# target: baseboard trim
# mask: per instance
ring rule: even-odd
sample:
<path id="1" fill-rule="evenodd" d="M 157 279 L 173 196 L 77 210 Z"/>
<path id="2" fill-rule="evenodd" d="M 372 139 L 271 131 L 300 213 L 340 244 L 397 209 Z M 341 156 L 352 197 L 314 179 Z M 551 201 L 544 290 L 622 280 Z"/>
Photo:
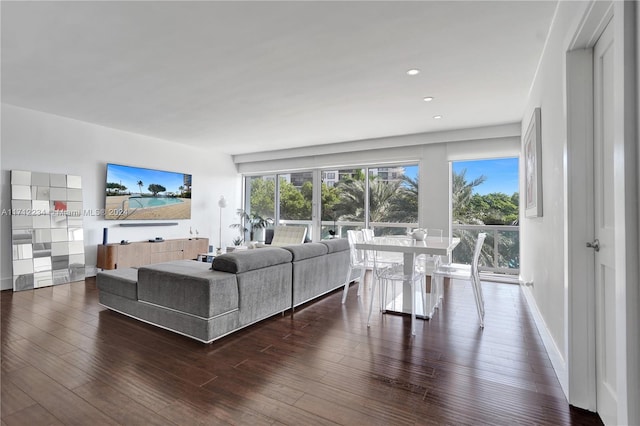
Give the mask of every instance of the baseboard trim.
<path id="1" fill-rule="evenodd" d="M 555 373 L 558 379 L 566 399 L 569 400 L 568 395 L 569 388 L 568 369 L 566 363 L 559 350 L 538 308 L 534 297 L 530 288 L 520 285 L 522 291 L 530 311 L 533 315 L 536 326 L 541 337 Z"/>
<path id="2" fill-rule="evenodd" d="M 0 290 L 8 290 L 13 289 L 13 281 L 11 277 L 7 277 L 9 278 L 1 278 L 0 281 Z"/>

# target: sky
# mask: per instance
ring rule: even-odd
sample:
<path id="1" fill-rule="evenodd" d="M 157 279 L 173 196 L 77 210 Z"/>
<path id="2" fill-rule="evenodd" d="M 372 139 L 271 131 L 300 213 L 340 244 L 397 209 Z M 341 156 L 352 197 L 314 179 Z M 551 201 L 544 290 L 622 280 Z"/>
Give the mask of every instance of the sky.
<path id="1" fill-rule="evenodd" d="M 466 178 L 467 182 L 471 181 L 483 174 L 486 178 L 484 183 L 474 188 L 474 192 L 480 195 L 484 195 L 489 193 L 500 192 L 510 195 L 519 191 L 518 172 L 518 158 L 505 158 L 500 159 L 465 161 L 459 161 L 453 162 L 452 170 L 459 174 L 462 170 L 466 169 Z"/>
<path id="2" fill-rule="evenodd" d="M 503 158 L 499 159 L 462 161 L 453 162 L 452 168 L 457 174 L 466 169 L 466 178 L 467 182 L 471 181 L 482 175 L 487 178 L 484 183 L 474 188 L 474 193 L 481 195 L 485 195 L 491 193 L 500 192 L 510 196 L 514 193 L 519 191 L 518 170 L 518 158 Z M 405 166 L 405 174 L 411 178 L 415 178 L 418 172 L 418 166 Z"/>

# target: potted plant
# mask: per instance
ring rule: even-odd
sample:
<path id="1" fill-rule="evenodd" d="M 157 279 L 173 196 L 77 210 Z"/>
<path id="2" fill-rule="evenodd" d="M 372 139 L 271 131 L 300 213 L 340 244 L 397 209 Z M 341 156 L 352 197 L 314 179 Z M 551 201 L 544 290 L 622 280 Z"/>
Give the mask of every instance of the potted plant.
<path id="1" fill-rule="evenodd" d="M 249 241 L 252 242 L 254 241 L 255 232 L 265 228 L 274 223 L 272 218 L 265 218 L 255 213 L 248 213 L 242 209 L 238 209 L 237 213 L 240 218 L 240 223 L 232 224 L 230 227 L 239 229 L 242 236 L 249 232 Z"/>
<path id="2" fill-rule="evenodd" d="M 225 249 L 227 253 L 233 252 L 237 250 L 239 250 L 243 248 L 241 246 L 244 241 L 242 237 L 238 236 L 232 240 L 233 246 L 229 246 Z"/>

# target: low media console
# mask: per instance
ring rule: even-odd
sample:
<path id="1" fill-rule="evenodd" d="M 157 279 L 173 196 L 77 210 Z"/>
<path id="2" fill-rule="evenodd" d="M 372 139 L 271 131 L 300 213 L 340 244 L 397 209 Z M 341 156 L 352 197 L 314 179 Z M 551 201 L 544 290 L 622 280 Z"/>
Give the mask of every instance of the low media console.
<path id="1" fill-rule="evenodd" d="M 103 245 L 104 244 L 98 244 L 97 263 L 97 267 L 105 270 L 118 269 L 129 267 L 135 267 L 176 260 L 191 259 L 197 259 L 199 253 L 207 253 L 209 242 L 208 238 L 186 239 L 171 239 L 159 241 L 152 241 L 132 242 L 125 244 L 116 243 Z"/>

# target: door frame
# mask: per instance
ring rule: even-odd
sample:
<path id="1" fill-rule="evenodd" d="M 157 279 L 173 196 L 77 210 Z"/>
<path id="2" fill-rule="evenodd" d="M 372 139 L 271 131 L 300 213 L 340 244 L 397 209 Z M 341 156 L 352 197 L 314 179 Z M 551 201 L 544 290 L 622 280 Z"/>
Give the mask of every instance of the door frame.
<path id="1" fill-rule="evenodd" d="M 635 124 L 637 119 L 636 102 L 636 10 L 635 2 L 604 2 L 596 1 L 591 3 L 567 44 L 566 71 L 567 130 L 565 180 L 566 201 L 565 220 L 566 237 L 564 250 L 567 261 L 565 295 L 566 347 L 568 375 L 568 399 L 571 405 L 596 411 L 595 290 L 593 271 L 595 267 L 592 249 L 587 249 L 584 244 L 594 238 L 593 191 L 593 48 L 609 20 L 614 28 L 614 127 L 615 173 L 614 180 L 616 276 L 615 280 L 616 304 L 616 328 L 620 333 L 616 340 L 617 393 L 618 402 L 617 422 L 621 424 L 640 424 L 639 393 L 635 385 L 640 379 L 639 357 L 640 345 L 637 332 L 639 300 L 638 281 L 639 272 L 638 231 L 638 156 Z"/>

